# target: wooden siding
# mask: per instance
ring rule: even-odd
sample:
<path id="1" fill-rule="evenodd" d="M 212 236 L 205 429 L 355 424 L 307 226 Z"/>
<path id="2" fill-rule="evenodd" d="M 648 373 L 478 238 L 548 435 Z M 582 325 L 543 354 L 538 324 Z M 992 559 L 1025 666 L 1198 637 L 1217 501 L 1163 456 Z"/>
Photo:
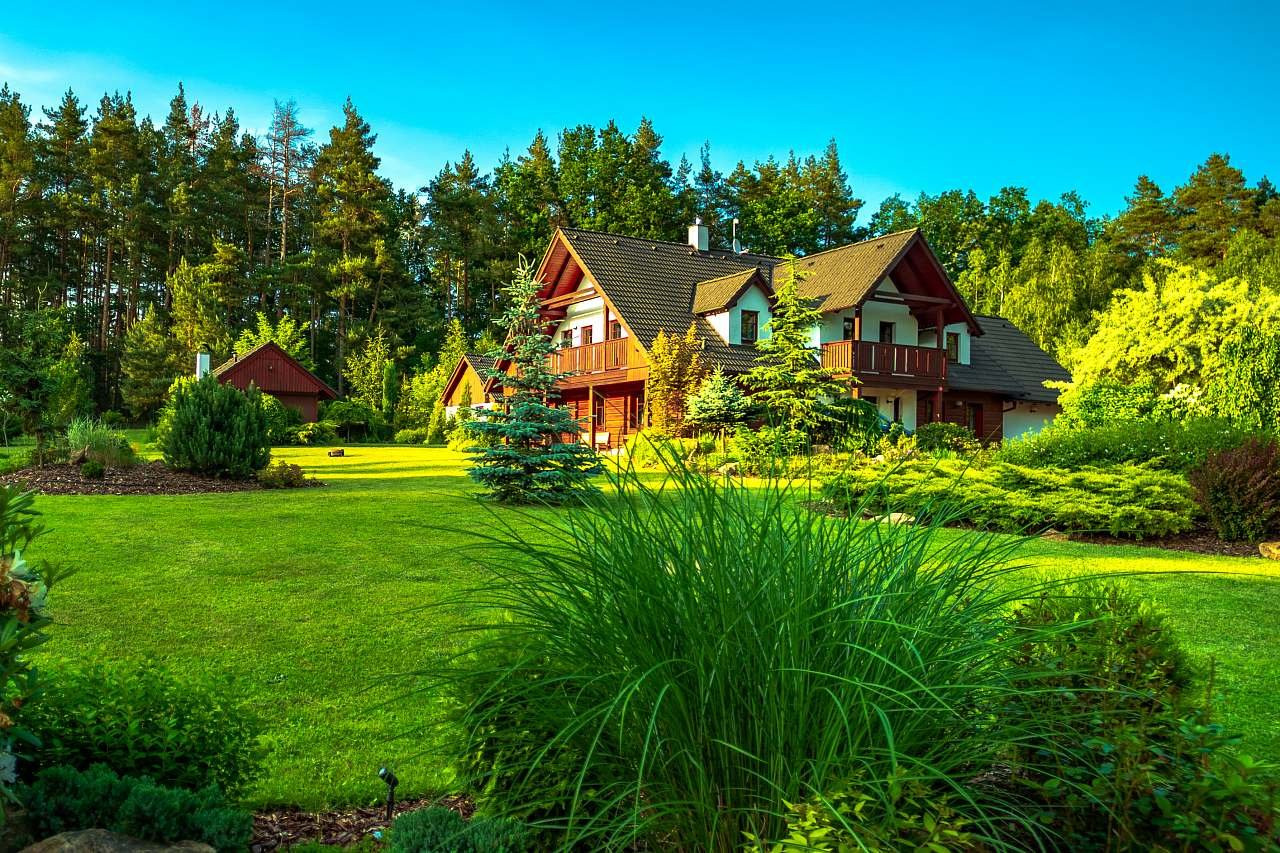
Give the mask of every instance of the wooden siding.
<path id="1" fill-rule="evenodd" d="M 455 406 L 462 405 L 465 389 L 470 389 L 471 405 L 477 405 L 488 402 L 484 387 L 485 382 L 470 363 L 464 360 L 464 372 L 461 378 L 454 386 L 451 392 L 444 402 L 448 406 Z"/>
<path id="2" fill-rule="evenodd" d="M 980 392 L 948 391 L 943 393 L 943 407 L 941 420 L 971 427 L 971 419 L 975 417 L 979 420 L 977 437 L 985 443 L 999 443 L 1003 438 L 1003 419 L 1004 401 L 995 395 Z M 917 425 L 929 422 L 929 407 L 935 395 L 922 393 L 918 395 L 917 412 Z"/>
<path id="3" fill-rule="evenodd" d="M 842 376 L 855 375 L 865 383 L 905 383 L 914 388 L 918 384 L 933 386 L 946 381 L 947 365 L 944 351 L 936 348 L 869 341 L 844 340 L 822 344 L 822 365 Z"/>
<path id="4" fill-rule="evenodd" d="M 643 383 L 632 382 L 620 385 L 610 385 L 593 388 L 577 388 L 566 390 L 559 403 L 570 410 L 581 425 L 583 431 L 581 437 L 582 442 L 590 442 L 593 429 L 596 434 L 608 433 L 607 448 L 621 447 L 631 435 L 638 431 L 643 407 Z"/>

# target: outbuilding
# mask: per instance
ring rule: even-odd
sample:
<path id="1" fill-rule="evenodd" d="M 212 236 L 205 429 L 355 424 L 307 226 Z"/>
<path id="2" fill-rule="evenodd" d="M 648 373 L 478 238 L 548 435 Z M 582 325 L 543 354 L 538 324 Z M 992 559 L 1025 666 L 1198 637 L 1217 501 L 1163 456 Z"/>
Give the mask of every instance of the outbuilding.
<path id="1" fill-rule="evenodd" d="M 305 423 L 317 421 L 319 400 L 336 400 L 337 393 L 276 344 L 268 341 L 239 356 L 235 356 L 212 371 L 220 383 L 232 385 L 246 391 L 251 383 L 259 390 L 276 398 L 283 404 L 298 411 Z"/>

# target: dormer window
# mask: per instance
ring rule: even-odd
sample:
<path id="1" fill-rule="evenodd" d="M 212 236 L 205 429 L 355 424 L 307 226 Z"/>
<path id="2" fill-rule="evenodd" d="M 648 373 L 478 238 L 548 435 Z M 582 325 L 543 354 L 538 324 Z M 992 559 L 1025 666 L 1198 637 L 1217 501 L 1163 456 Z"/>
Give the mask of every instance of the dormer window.
<path id="1" fill-rule="evenodd" d="M 759 312 L 754 310 L 743 310 L 741 313 L 741 339 L 743 344 L 753 344 L 758 340 L 759 324 Z"/>
<path id="2" fill-rule="evenodd" d="M 945 345 L 947 356 L 947 360 L 952 363 L 958 363 L 960 359 L 960 334 L 956 332 L 947 332 L 945 336 Z"/>

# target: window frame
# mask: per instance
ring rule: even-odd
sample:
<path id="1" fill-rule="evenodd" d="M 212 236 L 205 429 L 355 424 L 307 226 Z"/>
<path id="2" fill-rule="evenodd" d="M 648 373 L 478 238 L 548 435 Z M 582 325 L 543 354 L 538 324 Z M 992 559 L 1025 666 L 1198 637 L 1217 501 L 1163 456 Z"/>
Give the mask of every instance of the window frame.
<path id="1" fill-rule="evenodd" d="M 590 324 L 579 327 L 581 342 L 580 346 L 588 346 L 594 343 L 593 325 L 592 327 Z"/>
<path id="2" fill-rule="evenodd" d="M 944 346 L 947 356 L 947 360 L 951 363 L 959 363 L 960 359 L 960 332 L 944 332 Z"/>
<path id="3" fill-rule="evenodd" d="M 759 317 L 760 311 L 744 309 L 740 311 L 740 339 L 743 344 L 753 344 L 759 341 Z M 751 319 L 752 333 L 749 339 L 746 333 L 747 325 L 746 321 L 749 315 Z"/>
<path id="4" fill-rule="evenodd" d="M 890 344 L 896 343 L 896 327 L 897 323 L 894 321 L 885 321 L 883 320 L 879 322 L 879 342 Z M 888 331 L 888 340 L 884 339 Z"/>

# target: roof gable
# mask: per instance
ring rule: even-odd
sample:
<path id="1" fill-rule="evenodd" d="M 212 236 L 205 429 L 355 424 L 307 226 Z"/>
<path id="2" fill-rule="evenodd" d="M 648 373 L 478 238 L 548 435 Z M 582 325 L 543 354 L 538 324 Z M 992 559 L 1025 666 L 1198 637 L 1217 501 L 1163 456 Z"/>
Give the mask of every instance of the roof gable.
<path id="1" fill-rule="evenodd" d="M 694 314 L 701 315 L 711 314 L 726 310 L 739 300 L 752 285 L 758 285 L 767 294 L 772 293 L 771 288 L 758 269 L 754 268 L 699 282 L 695 285 L 692 310 Z"/>
<path id="2" fill-rule="evenodd" d="M 337 393 L 273 341 L 267 341 L 251 349 L 242 355 L 233 357 L 210 372 L 221 382 L 232 384 L 240 388 L 247 388 L 250 382 L 267 394 L 314 394 L 327 399 L 337 399 Z"/>
<path id="3" fill-rule="evenodd" d="M 449 400 L 457 386 L 470 368 L 476 375 L 487 388 L 491 379 L 490 374 L 495 365 L 495 358 L 474 354 L 464 354 L 459 360 L 442 390 L 441 400 Z"/>

